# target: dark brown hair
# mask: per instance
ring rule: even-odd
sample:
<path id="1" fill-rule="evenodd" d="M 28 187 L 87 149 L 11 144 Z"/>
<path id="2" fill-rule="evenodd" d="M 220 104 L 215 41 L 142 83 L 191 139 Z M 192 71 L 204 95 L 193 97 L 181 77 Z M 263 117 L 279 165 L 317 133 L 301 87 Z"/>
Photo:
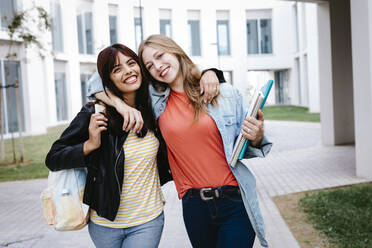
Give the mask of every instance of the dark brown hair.
<path id="1" fill-rule="evenodd" d="M 139 59 L 136 53 L 126 46 L 118 43 L 115 43 L 100 52 L 97 59 L 97 68 L 103 84 L 106 95 L 108 96 L 106 89 L 110 90 L 115 96 L 125 101 L 121 92 L 115 85 L 110 78 L 110 75 L 117 61 L 118 53 L 122 53 L 124 55 L 132 58 L 139 66 Z M 143 127 L 138 136 L 143 138 L 146 134 L 148 129 L 155 132 L 155 119 L 151 104 L 151 100 L 147 81 L 142 76 L 142 82 L 139 89 L 136 91 L 135 104 L 135 108 L 140 111 L 144 122 Z M 116 110 L 116 109 L 110 106 L 106 106 L 106 114 L 108 118 L 109 130 L 114 132 L 114 134 L 118 135 L 122 133 L 123 118 Z M 143 73 L 141 67 L 141 75 Z"/>

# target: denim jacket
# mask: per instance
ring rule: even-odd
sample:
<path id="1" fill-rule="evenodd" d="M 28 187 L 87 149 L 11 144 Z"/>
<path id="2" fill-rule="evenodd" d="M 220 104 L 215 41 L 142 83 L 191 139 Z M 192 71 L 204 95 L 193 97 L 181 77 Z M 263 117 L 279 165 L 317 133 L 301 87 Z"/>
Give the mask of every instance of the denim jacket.
<path id="1" fill-rule="evenodd" d="M 208 105 L 208 112 L 215 122 L 222 138 L 225 154 L 227 161 L 229 161 L 231 157 L 235 140 L 239 135 L 245 116 L 248 105 L 239 91 L 227 83 L 222 83 L 220 86 L 220 94 L 217 99 L 218 103 L 216 106 Z M 265 238 L 265 234 L 263 218 L 260 211 L 258 201 L 256 190 L 256 181 L 254 176 L 248 168 L 239 160 L 235 166 L 230 168 L 238 182 L 241 192 L 243 201 L 250 220 L 260 242 L 263 247 L 268 247 L 268 244 Z M 170 88 L 168 88 L 163 92 L 158 92 L 150 85 L 150 90 L 152 97 L 152 104 L 155 113 L 156 119 L 164 112 L 167 100 L 170 93 Z M 265 157 L 271 149 L 272 144 L 264 137 L 258 149 L 249 145 L 244 155 L 244 158 Z"/>
<path id="2" fill-rule="evenodd" d="M 234 143 L 240 132 L 245 116 L 248 105 L 239 91 L 226 82 L 220 85 L 220 93 L 217 99 L 218 103 L 216 106 L 208 105 L 208 112 L 215 122 L 222 138 L 226 160 L 230 161 L 233 149 Z M 265 238 L 265 234 L 263 218 L 259 207 L 256 189 L 256 179 L 250 170 L 239 160 L 234 167 L 229 166 L 239 185 L 243 201 L 248 215 L 252 225 L 260 242 L 263 247 L 269 247 Z M 170 92 L 170 87 L 162 92 L 158 92 L 150 85 L 150 91 L 152 98 L 152 105 L 157 120 L 164 111 Z M 265 136 L 258 148 L 248 146 L 243 158 L 265 157 L 270 151 L 272 145 Z M 89 81 L 88 92 L 88 96 L 103 90 L 100 78 L 97 73 L 97 76 L 93 76 Z"/>

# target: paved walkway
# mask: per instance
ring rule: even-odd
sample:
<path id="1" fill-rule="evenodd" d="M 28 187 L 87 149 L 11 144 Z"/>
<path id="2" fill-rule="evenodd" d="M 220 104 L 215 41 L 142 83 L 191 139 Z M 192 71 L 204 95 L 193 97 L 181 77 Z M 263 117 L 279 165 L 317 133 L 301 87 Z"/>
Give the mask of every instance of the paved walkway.
<path id="1" fill-rule="evenodd" d="M 320 143 L 320 125 L 316 123 L 282 122 L 276 121 L 266 121 L 266 133 L 275 144 L 268 158 L 246 160 L 245 164 L 256 174 L 258 192 L 261 208 L 265 221 L 269 243 L 271 247 L 280 248 L 295 248 L 299 246 L 270 198 L 278 195 L 363 182 L 368 180 L 355 177 L 355 155 L 354 146 L 322 147 Z M 87 228 L 74 232 L 57 232 L 45 224 L 42 216 L 41 207 L 40 193 L 47 183 L 45 179 L 24 181 L 0 183 L 0 247 L 52 247 L 56 248 L 73 247 L 79 248 L 94 247 L 90 240 Z M 165 216 L 166 220 L 160 248 L 183 248 L 191 247 L 183 223 L 181 211 L 181 203 L 177 198 L 173 183 L 168 183 L 162 188 L 167 202 L 165 209 Z M 256 241 L 255 247 L 260 247 Z"/>

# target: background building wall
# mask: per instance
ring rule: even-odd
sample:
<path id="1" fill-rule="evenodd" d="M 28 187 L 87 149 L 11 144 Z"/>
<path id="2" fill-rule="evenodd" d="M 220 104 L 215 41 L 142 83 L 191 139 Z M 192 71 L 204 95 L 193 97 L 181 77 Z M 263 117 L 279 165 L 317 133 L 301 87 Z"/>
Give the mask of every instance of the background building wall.
<path id="1" fill-rule="evenodd" d="M 290 104 L 306 106 L 313 112 L 319 112 L 319 75 L 317 39 L 317 25 L 310 25 L 317 20 L 317 10 L 314 4 L 272 0 L 260 1 L 201 1 L 197 0 L 183 1 L 160 0 L 156 1 L 142 0 L 142 18 L 143 38 L 155 33 L 159 33 L 161 28 L 160 19 L 169 18 L 170 24 L 170 35 L 191 57 L 200 68 L 218 67 L 225 72 L 226 78 L 246 95 L 252 94 L 252 89 L 264 83 L 269 79 L 283 80 L 284 90 L 275 84 L 267 104 Z M 49 10 L 55 23 L 59 23 L 59 32 L 57 36 L 51 32 L 45 36 L 50 48 L 53 52 L 42 59 L 32 52 L 20 47 L 27 59 L 27 63 L 22 63 L 21 67 L 24 86 L 24 99 L 26 127 L 26 134 L 36 134 L 46 132 L 46 127 L 68 122 L 74 117 L 86 100 L 84 96 L 87 87 L 86 80 L 96 69 L 96 59 L 99 51 L 110 44 L 110 32 L 115 34 L 115 39 L 136 51 L 139 42 L 138 19 L 140 15 L 138 0 L 121 1 L 117 0 L 83 0 L 73 1 L 51 0 L 35 0 L 36 5 L 40 5 Z M 260 45 L 259 54 L 248 54 L 247 19 L 257 19 L 260 30 L 260 20 L 269 17 L 271 21 L 271 41 L 265 44 L 272 44 L 271 52 L 262 53 Z M 218 53 L 218 40 L 217 23 L 228 23 L 228 54 Z M 192 41 L 189 35 L 190 30 L 189 21 L 199 21 L 200 54 L 193 56 L 190 49 Z M 22 8 L 32 3 L 25 0 L 19 1 Z M 0 40 L 7 40 L 4 31 L 0 31 Z M 110 24 L 109 16 L 113 16 L 117 25 Z M 279 90 L 286 98 L 279 100 Z M 225 39 L 220 35 L 220 48 Z M 4 54 L 4 48 L 0 46 L 0 54 Z M 58 10 L 60 16 L 58 21 Z"/>

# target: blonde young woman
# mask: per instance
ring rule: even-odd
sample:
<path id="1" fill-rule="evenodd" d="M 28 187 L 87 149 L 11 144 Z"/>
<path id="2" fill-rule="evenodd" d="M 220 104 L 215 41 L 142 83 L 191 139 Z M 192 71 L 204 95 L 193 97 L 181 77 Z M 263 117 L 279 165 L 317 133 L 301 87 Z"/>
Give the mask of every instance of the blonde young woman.
<path id="1" fill-rule="evenodd" d="M 263 123 L 263 115 L 260 111 L 258 120 L 254 118 L 244 119 L 247 106 L 240 92 L 227 83 L 220 84 L 220 94 L 208 105 L 201 99 L 199 83 L 200 73 L 196 66 L 179 46 L 171 39 L 161 35 L 152 35 L 141 43 L 139 50 L 140 63 L 144 71 L 144 78 L 149 79 L 155 89 L 152 95 L 152 104 L 157 122 L 166 143 L 169 162 L 176 188 L 183 205 L 183 216 L 187 232 L 193 247 L 207 248 L 211 247 L 252 247 L 256 234 L 264 248 L 268 246 L 265 236 L 263 220 L 259 209 L 256 192 L 255 178 L 248 168 L 239 161 L 235 167 L 230 167 L 228 163 L 232 153 L 234 142 L 240 132 L 252 142 L 243 157 L 248 158 L 259 156 L 263 157 L 269 152 L 271 145 L 264 136 Z"/>
<path id="2" fill-rule="evenodd" d="M 154 112 L 167 147 L 169 161 L 176 187 L 183 204 L 183 215 L 187 231 L 193 247 L 252 247 L 256 233 L 263 247 L 267 246 L 264 233 L 263 221 L 259 208 L 255 188 L 255 179 L 249 169 L 240 162 L 233 168 L 227 163 L 230 159 L 235 139 L 241 130 L 243 135 L 252 142 L 244 157 L 263 156 L 269 152 L 271 145 L 264 137 L 263 122 L 263 115 L 260 111 L 258 120 L 254 118 L 244 119 L 246 108 L 242 95 L 229 84 L 220 84 L 220 95 L 207 105 L 201 101 L 197 82 L 200 74 L 195 65 L 180 47 L 172 40 L 162 35 L 153 35 L 141 43 L 138 53 L 141 66 L 145 68 L 144 77 L 149 79 L 157 89 L 163 90 L 154 106 Z"/>

